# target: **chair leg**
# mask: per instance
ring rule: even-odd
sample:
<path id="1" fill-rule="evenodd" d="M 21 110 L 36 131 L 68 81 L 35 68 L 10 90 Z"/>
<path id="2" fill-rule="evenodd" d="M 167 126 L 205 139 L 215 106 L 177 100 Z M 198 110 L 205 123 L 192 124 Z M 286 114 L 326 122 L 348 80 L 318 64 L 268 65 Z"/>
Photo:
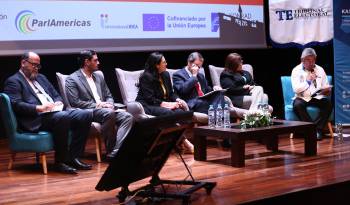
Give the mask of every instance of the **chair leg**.
<path id="1" fill-rule="evenodd" d="M 101 149 L 100 140 L 98 136 L 93 137 L 95 138 L 96 153 L 97 161 L 99 164 L 101 161 Z"/>
<path id="2" fill-rule="evenodd" d="M 11 152 L 10 155 L 10 157 L 8 167 L 9 170 L 12 169 L 16 154 L 15 152 Z"/>
<path id="3" fill-rule="evenodd" d="M 290 133 L 290 139 L 293 139 L 293 133 Z"/>
<path id="4" fill-rule="evenodd" d="M 47 167 L 46 154 L 45 153 L 41 153 L 41 158 L 42 164 L 43 172 L 46 176 L 47 172 Z"/>
<path id="5" fill-rule="evenodd" d="M 334 135 L 332 126 L 331 122 L 328 122 L 327 124 L 331 138 L 334 138 Z"/>
<path id="6" fill-rule="evenodd" d="M 40 162 L 40 153 L 36 153 L 36 163 L 39 164 Z"/>

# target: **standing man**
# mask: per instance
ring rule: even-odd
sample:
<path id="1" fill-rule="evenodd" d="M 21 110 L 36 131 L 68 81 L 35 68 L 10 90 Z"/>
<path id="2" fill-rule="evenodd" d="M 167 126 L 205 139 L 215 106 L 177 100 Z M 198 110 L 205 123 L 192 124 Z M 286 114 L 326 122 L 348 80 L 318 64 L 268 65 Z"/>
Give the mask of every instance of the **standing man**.
<path id="1" fill-rule="evenodd" d="M 86 170 L 91 169 L 91 165 L 83 163 L 79 158 L 83 151 L 85 146 L 92 119 L 92 113 L 88 111 L 78 110 L 62 111 L 63 106 L 62 99 L 52 85 L 44 75 L 37 73 L 41 68 L 39 55 L 33 52 L 26 52 L 21 59 L 21 67 L 19 71 L 6 80 L 4 91 L 10 97 L 12 106 L 16 115 L 20 130 L 32 132 L 37 132 L 42 129 L 53 133 L 55 148 L 55 166 L 58 171 L 71 174 L 76 174 L 76 169 L 81 169 Z M 72 137 L 71 144 L 68 146 L 69 138 L 69 131 L 72 130 Z"/>
<path id="2" fill-rule="evenodd" d="M 320 114 L 314 122 L 317 126 L 317 139 L 322 141 L 322 130 L 326 124 L 328 120 L 330 114 L 332 110 L 332 105 L 330 100 L 327 96 L 331 95 L 331 88 L 329 85 L 326 74 L 323 68 L 315 64 L 317 55 L 314 49 L 310 48 L 305 48 L 302 53 L 301 58 L 301 63 L 294 68 L 291 75 L 292 86 L 295 93 L 295 98 L 293 104 L 293 109 L 296 114 L 300 120 L 305 121 L 311 122 L 313 121 L 307 112 L 306 107 L 311 105 L 320 108 Z M 315 93 L 318 89 L 320 92 Z"/>
<path id="3" fill-rule="evenodd" d="M 84 109 L 92 109 L 93 113 L 93 121 L 101 123 L 102 134 L 105 139 L 105 143 L 107 152 L 107 158 L 110 159 L 114 157 L 118 151 L 123 141 L 131 129 L 134 121 L 132 115 L 127 112 L 119 111 L 114 111 L 114 101 L 109 89 L 103 77 L 103 76 L 93 73 L 98 70 L 99 63 L 97 53 L 92 50 L 85 50 L 80 52 L 78 59 L 80 69 L 70 75 L 66 80 L 66 87 L 67 97 L 72 107 Z M 118 126 L 117 134 L 115 131 L 115 125 Z"/>

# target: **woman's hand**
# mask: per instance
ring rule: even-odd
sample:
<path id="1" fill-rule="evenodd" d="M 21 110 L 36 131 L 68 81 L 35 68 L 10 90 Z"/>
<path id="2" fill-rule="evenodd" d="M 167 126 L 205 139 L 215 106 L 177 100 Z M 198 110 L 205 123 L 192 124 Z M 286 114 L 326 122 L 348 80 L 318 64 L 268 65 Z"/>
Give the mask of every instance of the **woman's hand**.
<path id="1" fill-rule="evenodd" d="M 175 109 L 179 108 L 180 106 L 178 102 L 167 102 L 163 101 L 160 105 L 162 107 L 167 108 L 172 110 Z"/>
<path id="2" fill-rule="evenodd" d="M 249 89 L 250 87 L 251 86 L 247 84 L 243 86 L 243 89 Z"/>
<path id="3" fill-rule="evenodd" d="M 187 103 L 183 100 L 179 98 L 177 98 L 176 101 L 178 103 L 179 107 L 180 108 L 184 110 L 186 110 L 188 106 L 187 107 Z"/>

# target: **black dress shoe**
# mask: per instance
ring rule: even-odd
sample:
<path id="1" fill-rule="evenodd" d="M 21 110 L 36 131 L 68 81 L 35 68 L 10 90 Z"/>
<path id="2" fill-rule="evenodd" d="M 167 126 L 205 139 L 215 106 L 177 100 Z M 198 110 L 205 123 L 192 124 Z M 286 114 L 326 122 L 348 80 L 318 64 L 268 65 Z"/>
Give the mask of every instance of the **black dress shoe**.
<path id="1" fill-rule="evenodd" d="M 113 149 L 111 152 L 106 155 L 107 159 L 107 161 L 111 161 L 116 155 L 119 150 L 120 149 Z"/>
<path id="2" fill-rule="evenodd" d="M 64 163 L 55 163 L 55 169 L 59 172 L 67 174 L 77 174 L 76 170 L 77 171 L 75 168 L 71 167 Z"/>
<path id="3" fill-rule="evenodd" d="M 77 158 L 75 158 L 68 164 L 75 168 L 79 170 L 90 170 L 92 169 L 92 165 L 87 164 L 81 161 Z"/>

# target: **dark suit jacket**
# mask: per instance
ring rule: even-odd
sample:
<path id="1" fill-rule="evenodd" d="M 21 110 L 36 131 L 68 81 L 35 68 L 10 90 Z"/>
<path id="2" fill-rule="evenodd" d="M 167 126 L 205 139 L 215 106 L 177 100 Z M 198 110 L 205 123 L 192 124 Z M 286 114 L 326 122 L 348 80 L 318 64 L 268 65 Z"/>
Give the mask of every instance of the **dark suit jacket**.
<path id="1" fill-rule="evenodd" d="M 249 72 L 242 70 L 242 74 L 238 73 L 233 73 L 225 71 L 222 72 L 220 76 L 220 83 L 222 87 L 222 88 L 227 89 L 226 94 L 231 99 L 233 104 L 238 107 L 241 107 L 243 103 L 243 99 L 244 95 L 250 95 L 248 89 L 244 89 L 243 86 L 247 84 L 251 85 L 255 85 L 255 82 L 254 82 L 252 77 Z M 243 77 L 243 75 L 246 79 L 246 82 Z"/>
<path id="2" fill-rule="evenodd" d="M 92 109 L 96 107 L 96 102 L 93 96 L 93 94 L 87 81 L 81 70 L 81 68 L 73 73 L 68 77 L 67 77 L 65 86 L 68 100 L 71 106 L 77 108 L 88 109 L 88 108 Z M 97 90 L 98 94 L 103 102 L 108 102 L 115 103 L 109 89 L 103 77 L 93 72 L 92 76 L 94 80 Z"/>
<path id="3" fill-rule="evenodd" d="M 19 72 L 18 72 L 8 78 L 5 82 L 4 92 L 10 97 L 11 103 L 15 113 L 20 130 L 34 132 L 38 131 L 42 124 L 41 117 L 36 110 L 36 106 L 42 104 L 32 88 L 23 75 Z M 55 102 L 58 101 L 62 102 L 62 98 L 45 76 L 39 73 L 37 77 L 37 82 L 42 86 L 45 91 Z"/>
<path id="4" fill-rule="evenodd" d="M 151 74 L 146 72 L 142 74 L 142 75 L 139 81 L 139 90 L 136 99 L 136 101 L 140 102 L 143 106 L 151 105 L 152 106 L 160 106 L 160 104 L 164 101 L 171 102 L 175 102 L 178 97 L 174 92 L 173 90 L 171 81 L 169 73 L 166 71 L 160 74 L 167 92 L 167 94 L 165 98 L 164 99 L 164 94 L 162 89 L 160 83 L 159 79 L 155 79 Z"/>
<path id="5" fill-rule="evenodd" d="M 186 101 L 190 109 L 192 109 L 198 101 L 198 94 L 195 85 L 198 81 L 199 82 L 201 86 L 201 88 L 204 94 L 209 92 L 212 91 L 212 88 L 208 86 L 207 80 L 206 80 L 204 75 L 200 73 L 197 74 L 197 77 L 193 77 L 188 74 L 185 68 L 182 68 L 174 73 L 173 76 L 173 86 L 175 91 L 180 97 L 182 99 Z"/>

